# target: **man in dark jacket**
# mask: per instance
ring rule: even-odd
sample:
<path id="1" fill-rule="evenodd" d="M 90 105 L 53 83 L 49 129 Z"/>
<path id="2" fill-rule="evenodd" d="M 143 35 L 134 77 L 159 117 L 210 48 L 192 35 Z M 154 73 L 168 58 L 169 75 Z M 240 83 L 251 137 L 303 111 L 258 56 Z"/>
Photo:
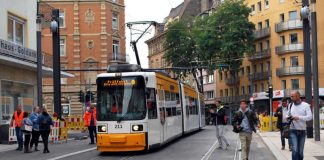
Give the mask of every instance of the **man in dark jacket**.
<path id="1" fill-rule="evenodd" d="M 221 105 L 221 101 L 220 100 L 216 100 L 215 105 L 216 103 L 216 110 L 211 109 L 210 112 L 212 116 L 216 119 L 216 134 L 218 141 L 219 145 L 218 149 L 222 149 L 223 143 L 224 142 L 226 146 L 225 147 L 226 150 L 229 146 L 229 144 L 227 140 L 224 135 L 224 134 L 226 130 L 226 126 L 225 117 L 226 115 L 224 106 Z"/>
<path id="2" fill-rule="evenodd" d="M 239 135 L 239 136 L 241 143 L 241 152 L 242 160 L 248 160 L 250 150 L 250 146 L 252 139 L 252 132 L 256 132 L 255 124 L 256 125 L 258 125 L 258 120 L 255 113 L 249 109 L 246 101 L 245 100 L 241 100 L 240 103 L 240 107 L 239 111 L 236 112 L 234 118 L 234 128 L 235 126 L 237 130 L 240 130 Z"/>
<path id="3" fill-rule="evenodd" d="M 280 149 L 284 150 L 285 148 L 285 137 L 283 135 L 283 127 L 289 125 L 288 122 L 289 121 L 285 118 L 289 115 L 288 114 L 287 99 L 284 98 L 282 101 L 282 105 L 278 107 L 274 115 L 276 117 L 278 117 L 277 126 L 277 127 L 280 131 L 281 135 L 282 148 Z M 289 138 L 288 139 L 289 149 L 291 152 L 291 142 Z"/>

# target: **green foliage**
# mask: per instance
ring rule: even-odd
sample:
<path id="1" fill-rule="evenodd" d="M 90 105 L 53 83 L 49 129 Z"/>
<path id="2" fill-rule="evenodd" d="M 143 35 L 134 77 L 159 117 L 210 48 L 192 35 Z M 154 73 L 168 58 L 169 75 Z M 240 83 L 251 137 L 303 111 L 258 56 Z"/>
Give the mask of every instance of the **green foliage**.
<path id="1" fill-rule="evenodd" d="M 181 67 L 192 66 L 193 62 L 203 62 L 198 64 L 200 65 L 207 66 L 210 73 L 212 73 L 220 64 L 229 66 L 231 70 L 237 70 L 240 66 L 245 53 L 248 55 L 252 53 L 254 41 L 253 31 L 255 28 L 253 23 L 249 22 L 248 18 L 251 10 L 245 5 L 243 0 L 226 0 L 212 15 L 205 17 L 198 17 L 190 23 L 187 23 L 190 21 L 177 21 L 168 26 L 168 31 L 166 37 L 165 48 L 166 50 L 165 57 L 168 63 L 175 67 Z"/>

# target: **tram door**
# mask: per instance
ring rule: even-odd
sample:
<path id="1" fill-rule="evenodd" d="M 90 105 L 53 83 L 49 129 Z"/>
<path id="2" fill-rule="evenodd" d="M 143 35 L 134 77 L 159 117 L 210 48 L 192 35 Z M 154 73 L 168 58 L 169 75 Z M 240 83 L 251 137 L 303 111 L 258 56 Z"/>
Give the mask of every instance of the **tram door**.
<path id="1" fill-rule="evenodd" d="M 165 141 L 167 137 L 166 138 L 167 132 L 166 116 L 165 103 L 165 95 L 164 90 L 159 90 L 158 93 L 159 102 L 158 100 L 159 107 L 160 117 L 160 134 L 161 132 L 160 137 L 160 139 L 161 143 Z"/>

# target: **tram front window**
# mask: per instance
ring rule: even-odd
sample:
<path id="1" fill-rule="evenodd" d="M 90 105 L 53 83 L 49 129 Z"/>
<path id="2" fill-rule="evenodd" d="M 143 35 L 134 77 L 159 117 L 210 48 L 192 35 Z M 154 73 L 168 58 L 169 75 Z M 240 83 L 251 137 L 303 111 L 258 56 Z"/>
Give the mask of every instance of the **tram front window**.
<path id="1" fill-rule="evenodd" d="M 144 119 L 146 115 L 145 94 L 145 87 L 144 78 L 140 76 L 134 77 L 126 77 L 114 78 L 116 77 L 108 78 L 99 78 L 97 82 L 98 86 L 98 102 L 97 106 L 98 116 L 98 120 L 103 121 L 112 121 L 135 120 L 140 120 Z"/>

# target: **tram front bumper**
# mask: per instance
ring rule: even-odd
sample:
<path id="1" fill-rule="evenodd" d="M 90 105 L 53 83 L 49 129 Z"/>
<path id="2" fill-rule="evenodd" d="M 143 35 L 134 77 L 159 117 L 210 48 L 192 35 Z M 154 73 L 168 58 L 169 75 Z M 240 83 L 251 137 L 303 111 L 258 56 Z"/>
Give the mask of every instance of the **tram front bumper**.
<path id="1" fill-rule="evenodd" d="M 98 151 L 105 152 L 115 152 L 134 151 L 140 151 L 145 150 L 146 144 L 146 142 L 145 133 L 137 133 L 135 134 L 98 134 L 97 137 L 97 147 Z"/>

